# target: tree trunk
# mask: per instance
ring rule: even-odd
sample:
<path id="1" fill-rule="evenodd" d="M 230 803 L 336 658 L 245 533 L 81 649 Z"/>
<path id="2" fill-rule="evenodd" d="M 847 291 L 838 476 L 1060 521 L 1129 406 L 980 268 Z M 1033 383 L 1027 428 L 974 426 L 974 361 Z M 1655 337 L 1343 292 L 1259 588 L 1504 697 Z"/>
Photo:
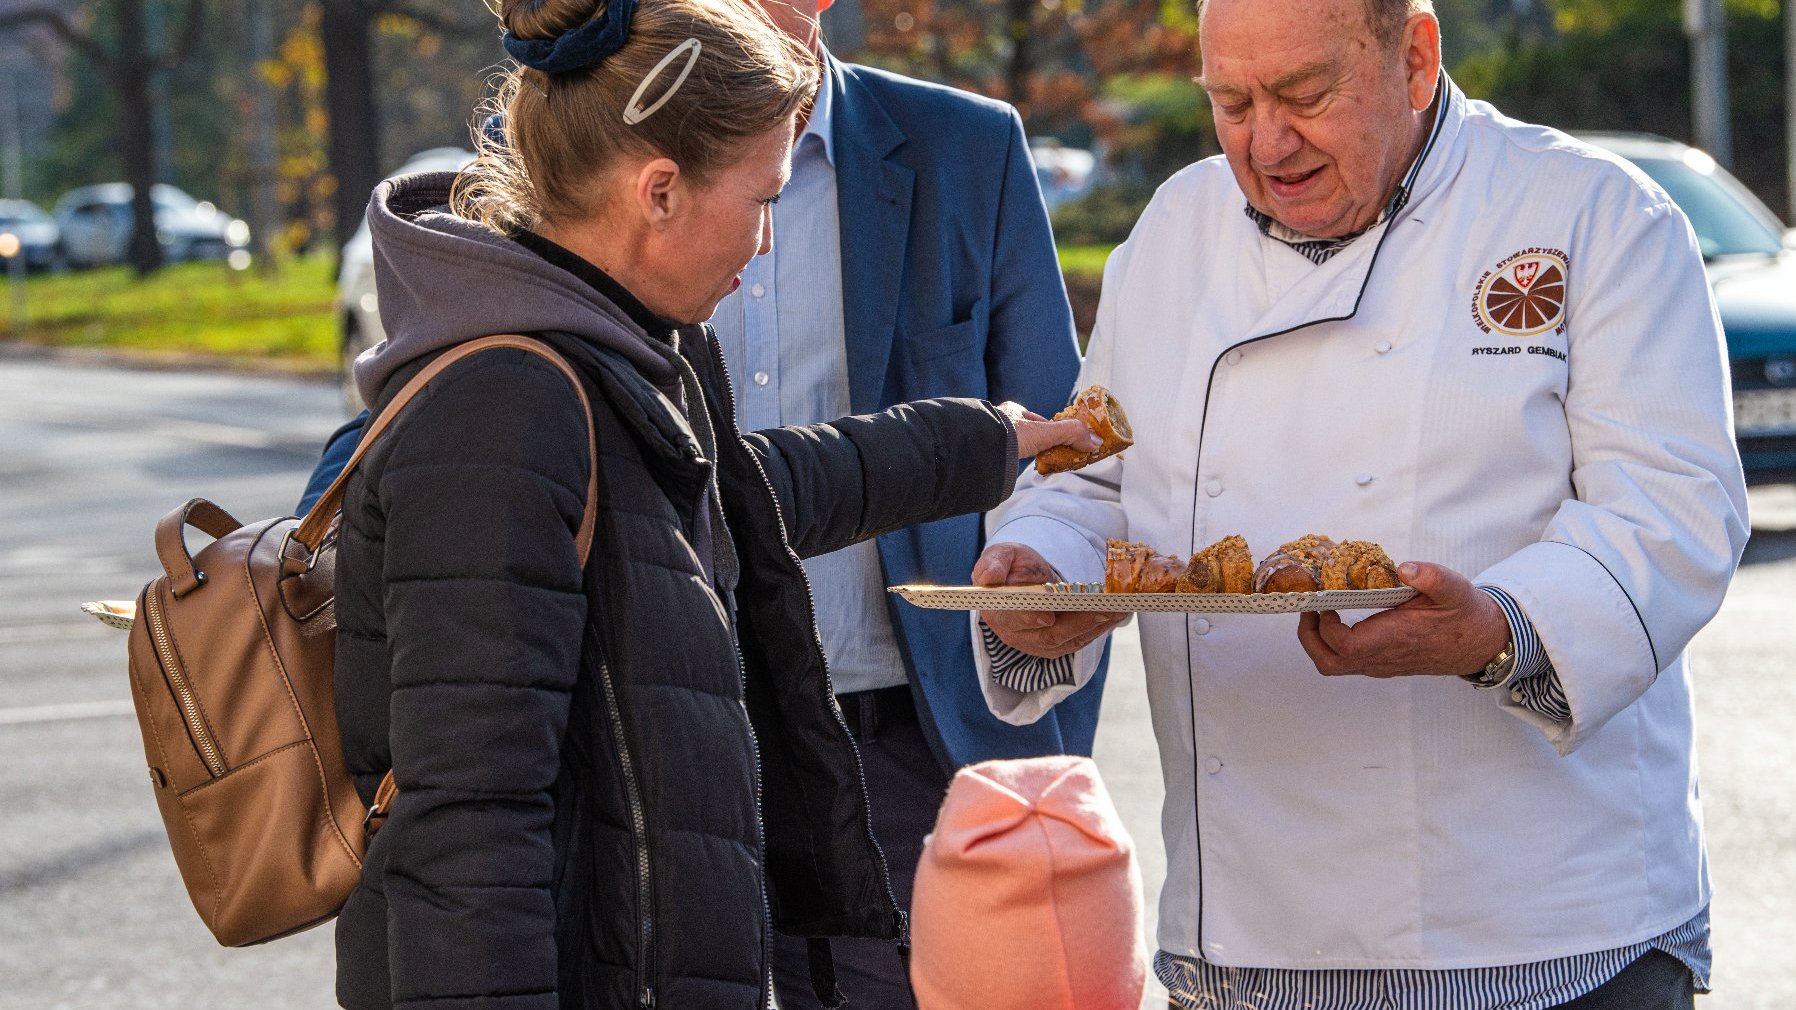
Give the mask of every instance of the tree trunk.
<path id="1" fill-rule="evenodd" d="M 364 0 L 322 0 L 323 14 L 321 28 L 326 77 L 326 102 L 329 125 L 329 162 L 336 185 L 334 200 L 338 251 L 360 224 L 370 194 L 381 178 L 380 136 L 374 92 L 372 60 L 372 9 Z"/>
<path id="2" fill-rule="evenodd" d="M 1007 97 L 1025 119 L 1029 118 L 1029 79 L 1033 72 L 1032 32 L 1033 14 L 1036 0 L 1006 0 L 1005 9 L 1006 30 L 1013 47 L 1006 74 Z"/>
<path id="3" fill-rule="evenodd" d="M 132 231 L 128 258 L 138 277 L 144 278 L 158 271 L 163 264 L 162 250 L 156 234 L 152 188 L 156 182 L 153 119 L 154 113 L 150 77 L 153 67 L 152 58 L 143 48 L 143 0 L 118 0 L 119 46 L 111 69 L 112 83 L 119 105 L 120 154 L 127 181 L 132 187 Z"/>

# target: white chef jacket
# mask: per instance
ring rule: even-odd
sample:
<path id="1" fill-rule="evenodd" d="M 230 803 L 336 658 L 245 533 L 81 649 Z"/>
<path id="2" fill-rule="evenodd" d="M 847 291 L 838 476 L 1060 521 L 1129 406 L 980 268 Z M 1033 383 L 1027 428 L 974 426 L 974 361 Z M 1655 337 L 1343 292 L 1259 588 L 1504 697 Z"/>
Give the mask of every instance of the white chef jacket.
<path id="1" fill-rule="evenodd" d="M 1629 946 L 1689 921 L 1710 898 L 1692 749 L 1688 641 L 1716 612 L 1749 532 L 1717 318 L 1690 226 L 1666 194 L 1629 165 L 1554 131 L 1512 121 L 1447 84 L 1447 116 L 1427 149 L 1407 205 L 1320 266 L 1257 230 L 1223 159 L 1200 161 L 1166 182 L 1107 265 L 1097 327 L 1079 384 L 1107 385 L 1127 408 L 1138 444 L 1122 456 L 1072 474 L 1025 478 L 1011 502 L 989 516 L 992 541 L 1032 545 L 1069 580 L 1101 579 L 1104 538 L 1125 537 L 1182 554 L 1238 532 L 1259 556 L 1305 532 L 1380 542 L 1397 558 L 1436 561 L 1511 594 L 1538 633 L 1564 686 L 1573 719 L 1559 723 L 1453 677 L 1323 678 L 1300 648 L 1293 616 L 1141 614 L 1139 622 L 1167 797 L 1161 820 L 1169 867 L 1159 913 L 1161 948 L 1226 966 L 1453 969 L 1515 964 Z M 980 670 L 987 701 L 1000 718 L 1027 723 L 1077 685 L 1017 693 Z M 1095 646 L 1080 658 L 1078 683 L 1089 677 Z"/>

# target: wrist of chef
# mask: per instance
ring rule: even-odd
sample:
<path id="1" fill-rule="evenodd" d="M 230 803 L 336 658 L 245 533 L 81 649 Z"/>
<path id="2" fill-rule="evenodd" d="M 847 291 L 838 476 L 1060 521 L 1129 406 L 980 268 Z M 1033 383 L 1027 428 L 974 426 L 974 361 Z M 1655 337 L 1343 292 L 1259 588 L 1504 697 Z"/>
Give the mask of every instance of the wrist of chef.
<path id="1" fill-rule="evenodd" d="M 1479 585 L 1478 589 L 1488 595 L 1498 606 L 1507 622 L 1509 633 L 1509 649 L 1513 654 L 1513 660 L 1506 674 L 1499 678 L 1474 680 L 1474 685 L 1483 691 L 1515 686 L 1519 682 L 1537 678 L 1551 671 L 1550 660 L 1533 626 L 1514 599 L 1505 591 L 1493 585 Z"/>

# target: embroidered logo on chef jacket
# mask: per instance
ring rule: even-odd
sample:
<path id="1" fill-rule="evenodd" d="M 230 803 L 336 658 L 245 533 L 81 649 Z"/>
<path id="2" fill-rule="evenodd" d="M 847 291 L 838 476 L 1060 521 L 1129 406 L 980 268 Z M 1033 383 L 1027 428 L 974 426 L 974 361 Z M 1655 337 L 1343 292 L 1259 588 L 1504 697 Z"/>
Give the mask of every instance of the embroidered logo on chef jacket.
<path id="1" fill-rule="evenodd" d="M 1547 248 L 1527 248 L 1506 257 L 1479 279 L 1472 305 L 1474 321 L 1485 334 L 1498 333 L 1508 336 L 1523 337 L 1563 329 L 1567 296 L 1568 257 L 1562 250 Z"/>

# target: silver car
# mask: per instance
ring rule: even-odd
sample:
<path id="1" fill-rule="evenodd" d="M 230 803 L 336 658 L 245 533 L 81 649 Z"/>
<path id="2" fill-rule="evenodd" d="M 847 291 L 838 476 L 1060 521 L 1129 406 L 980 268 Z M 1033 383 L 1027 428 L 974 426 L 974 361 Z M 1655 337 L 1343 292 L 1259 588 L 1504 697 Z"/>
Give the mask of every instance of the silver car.
<path id="1" fill-rule="evenodd" d="M 53 214 L 61 233 L 64 256 L 71 265 L 100 266 L 124 262 L 128 258 L 132 229 L 132 187 L 126 183 L 108 183 L 72 189 L 58 200 Z M 199 201 L 172 185 L 156 184 L 151 191 L 157 237 L 167 263 L 199 259 L 225 259 L 249 243 L 249 227 L 206 201 Z"/>
<path id="2" fill-rule="evenodd" d="M 59 263 L 60 251 L 59 230 L 53 218 L 34 203 L 20 199 L 0 199 L 0 260 L 18 255 L 28 270 L 48 269 Z"/>
<path id="3" fill-rule="evenodd" d="M 342 396 L 347 413 L 354 415 L 365 407 L 353 381 L 352 365 L 358 355 L 386 339 L 380 318 L 369 226 L 365 218 L 341 251 L 337 306 L 341 328 Z M 445 147 L 426 150 L 412 156 L 389 178 L 424 172 L 459 171 L 474 159 L 474 153 L 458 148 Z"/>

